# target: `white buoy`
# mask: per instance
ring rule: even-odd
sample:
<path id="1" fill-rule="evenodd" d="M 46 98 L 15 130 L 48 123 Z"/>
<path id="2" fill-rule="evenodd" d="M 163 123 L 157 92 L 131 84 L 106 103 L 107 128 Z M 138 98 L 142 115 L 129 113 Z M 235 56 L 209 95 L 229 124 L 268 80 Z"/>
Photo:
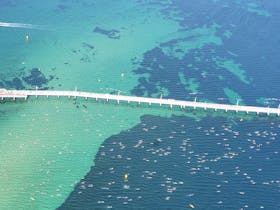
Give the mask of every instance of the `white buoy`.
<path id="1" fill-rule="evenodd" d="M 28 42 L 30 38 L 29 35 L 26 35 L 25 37 L 25 41 Z"/>

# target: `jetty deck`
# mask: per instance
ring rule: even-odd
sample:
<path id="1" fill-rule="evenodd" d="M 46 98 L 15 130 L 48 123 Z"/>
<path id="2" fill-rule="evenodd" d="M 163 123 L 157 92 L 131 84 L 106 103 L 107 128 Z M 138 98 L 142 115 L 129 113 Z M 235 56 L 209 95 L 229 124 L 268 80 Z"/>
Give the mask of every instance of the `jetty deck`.
<path id="1" fill-rule="evenodd" d="M 194 108 L 192 109 L 201 108 L 207 110 L 209 109 L 217 111 L 218 110 L 222 110 L 226 112 L 230 111 L 250 113 L 261 114 L 261 113 L 269 115 L 272 114 L 280 116 L 280 108 L 261 107 L 255 106 L 250 106 L 226 104 L 213 103 L 192 101 L 187 101 L 171 99 L 157 98 L 142 97 L 118 95 L 97 93 L 93 92 L 73 91 L 67 91 L 45 90 L 12 90 L 0 89 L 0 99 L 3 100 L 9 98 L 15 100 L 19 98 L 27 100 L 30 96 L 37 97 L 41 96 L 48 97 L 54 96 L 58 98 L 62 97 L 75 98 L 79 97 L 87 99 L 90 98 L 90 99 L 110 101 L 115 101 L 119 104 L 121 102 L 133 103 L 142 104 L 147 104 L 149 105 L 156 104 L 160 106 L 165 105 L 169 106 L 171 108 L 175 106 L 179 107 L 183 109 L 188 108 Z"/>

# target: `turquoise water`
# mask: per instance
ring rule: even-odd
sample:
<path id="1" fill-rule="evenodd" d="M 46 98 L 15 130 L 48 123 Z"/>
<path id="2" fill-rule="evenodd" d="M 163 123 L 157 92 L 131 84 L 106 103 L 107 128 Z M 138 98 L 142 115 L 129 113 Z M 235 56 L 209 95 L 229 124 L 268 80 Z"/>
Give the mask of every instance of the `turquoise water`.
<path id="1" fill-rule="evenodd" d="M 157 203 L 162 203 L 161 209 L 186 209 L 191 202 L 199 209 L 223 209 L 258 208 L 279 209 L 279 170 L 277 166 L 279 145 L 279 121 L 269 117 L 259 118 L 219 114 L 219 118 L 211 113 L 189 112 L 174 110 L 98 103 L 92 101 L 46 98 L 45 99 L 0 103 L 0 184 L 0 209 L 54 209 L 58 208 L 75 209 L 113 208 L 118 209 L 142 208 L 146 209 L 157 208 Z M 32 24 L 34 29 L 0 27 L 0 88 L 15 89 L 35 89 L 35 85 L 41 89 L 78 90 L 130 95 L 173 98 L 193 101 L 194 96 L 203 101 L 234 103 L 239 99 L 241 104 L 278 107 L 279 101 L 278 69 L 279 65 L 278 32 L 280 4 L 276 1 L 209 1 L 178 0 L 164 1 L 151 0 L 129 1 L 99 1 L 82 0 L 72 1 L 54 0 L 43 2 L 28 0 L 21 1 L 1 0 L 0 5 L 0 22 Z M 110 155 L 102 160 L 102 150 L 110 150 L 112 141 L 125 143 L 120 138 L 130 139 L 131 147 L 126 150 L 115 148 L 116 155 L 138 157 L 147 164 L 114 161 Z M 169 164 L 173 172 L 177 168 L 166 158 L 158 158 L 160 164 L 150 165 L 144 159 L 151 159 L 150 152 L 165 151 L 172 147 L 172 160 L 180 162 L 183 167 L 175 173 L 160 170 Z M 222 137 L 220 129 L 228 128 L 228 123 L 240 134 L 239 142 L 224 143 L 224 138 L 232 140 L 239 137 Z M 161 181 L 169 177 L 182 183 L 172 198 L 173 188 Z M 145 168 L 161 177 L 150 183 L 142 180 Z M 135 183 L 129 179 L 130 189 L 141 188 L 136 193 L 123 187 L 123 173 L 129 173 Z M 77 199 L 84 177 L 99 188 L 89 187 Z M 164 144 L 146 151 L 146 146 L 155 140 L 157 135 L 164 140 Z M 117 200 L 105 199 L 102 190 L 112 181 L 117 183 L 117 187 L 109 187 L 109 195 Z M 111 173 L 100 176 L 100 165 L 105 170 L 112 167 L 116 168 L 116 176 L 111 177 Z M 238 157 L 210 166 L 209 161 L 233 155 Z M 145 141 L 143 151 L 132 150 L 140 138 Z M 247 133 L 263 136 L 264 140 L 252 139 Z M 131 201 L 116 198 L 127 194 L 133 196 Z M 225 196 L 215 194 L 221 184 Z M 161 127 L 161 131 L 145 132 L 155 126 Z M 175 152 L 183 147 L 188 146 L 184 155 Z M 137 200 L 137 196 L 147 197 L 146 204 Z M 242 178 L 233 176 L 242 167 Z M 137 164 L 137 170 L 127 172 L 127 169 Z M 198 133 L 193 129 L 203 127 L 204 132 Z M 247 164 L 249 157 L 259 160 Z M 203 167 L 192 159 L 207 163 Z M 216 137 L 207 138 L 213 131 Z M 264 172 L 259 179 L 258 169 Z M 167 195 L 160 193 L 162 189 L 167 190 Z M 274 166 L 269 175 L 269 164 Z M 185 124 L 181 131 L 175 129 Z M 250 151 L 260 147 L 255 154 Z M 164 132 L 168 126 L 170 134 Z M 164 184 L 162 188 L 157 188 L 158 184 Z M 224 144 L 222 148 L 213 145 Z M 243 178 L 250 183 L 243 184 Z M 158 200 L 153 199 L 158 192 Z M 260 141 L 256 146 L 253 140 Z M 231 183 L 225 186 L 225 180 Z M 131 128 L 133 135 L 129 136 Z M 200 196 L 201 191 L 206 192 Z"/>

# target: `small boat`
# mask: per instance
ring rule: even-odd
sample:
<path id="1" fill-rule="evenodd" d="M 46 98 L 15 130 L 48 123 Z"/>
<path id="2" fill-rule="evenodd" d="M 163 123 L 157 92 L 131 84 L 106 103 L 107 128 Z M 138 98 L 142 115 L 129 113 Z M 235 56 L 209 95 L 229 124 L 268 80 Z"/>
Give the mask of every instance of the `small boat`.
<path id="1" fill-rule="evenodd" d="M 189 208 L 194 209 L 195 208 L 194 204 L 191 204 L 190 202 L 189 207 Z"/>

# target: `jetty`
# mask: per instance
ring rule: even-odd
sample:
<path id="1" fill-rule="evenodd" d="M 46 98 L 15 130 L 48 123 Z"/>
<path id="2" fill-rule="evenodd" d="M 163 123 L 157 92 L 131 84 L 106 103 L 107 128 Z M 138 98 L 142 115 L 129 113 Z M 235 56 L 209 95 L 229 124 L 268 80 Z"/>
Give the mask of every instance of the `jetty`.
<path id="1" fill-rule="evenodd" d="M 171 99 L 157 98 L 130 96 L 120 95 L 119 93 L 116 95 L 112 94 L 94 93 L 96 92 L 71 91 L 47 90 L 40 90 L 39 91 L 37 87 L 35 90 L 14 90 L 0 89 L 0 100 L 10 99 L 14 100 L 18 99 L 22 99 L 26 100 L 30 97 L 55 97 L 59 98 L 61 97 L 76 98 L 80 97 L 86 99 L 103 100 L 108 102 L 111 101 L 115 101 L 118 105 L 121 102 L 141 104 L 156 105 L 163 106 L 163 105 L 171 107 L 169 108 L 178 107 L 182 109 L 189 108 L 195 109 L 200 108 L 204 110 L 213 110 L 215 111 L 222 110 L 226 112 L 230 111 L 239 112 L 243 112 L 247 114 L 252 113 L 259 115 L 260 114 L 273 115 L 280 116 L 280 107 L 276 108 L 267 107 L 249 106 L 239 105 L 238 103 L 233 105 L 231 104 L 223 104 L 217 103 L 199 102 L 195 100 L 193 101 L 187 101 Z"/>

